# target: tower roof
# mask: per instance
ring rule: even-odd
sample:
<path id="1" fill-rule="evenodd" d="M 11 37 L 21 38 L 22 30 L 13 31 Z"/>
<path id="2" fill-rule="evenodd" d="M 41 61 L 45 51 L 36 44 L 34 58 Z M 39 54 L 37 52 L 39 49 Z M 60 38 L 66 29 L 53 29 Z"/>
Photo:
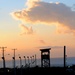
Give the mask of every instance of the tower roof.
<path id="1" fill-rule="evenodd" d="M 44 49 L 40 49 L 40 51 L 45 52 L 49 51 L 50 50 L 52 49 L 50 48 L 46 48 Z"/>

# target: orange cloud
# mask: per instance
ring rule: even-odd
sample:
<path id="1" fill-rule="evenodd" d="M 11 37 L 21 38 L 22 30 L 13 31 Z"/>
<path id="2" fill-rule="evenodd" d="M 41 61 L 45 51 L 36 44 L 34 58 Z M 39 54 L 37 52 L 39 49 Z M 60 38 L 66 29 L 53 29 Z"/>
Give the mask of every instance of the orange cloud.
<path id="1" fill-rule="evenodd" d="M 28 28 L 28 27 L 22 24 L 20 26 L 22 30 L 21 36 L 22 35 L 29 34 L 33 34 L 34 33 L 32 27 Z"/>
<path id="2" fill-rule="evenodd" d="M 38 5 L 35 3 L 42 1 L 40 0 L 27 0 L 26 5 L 28 6 L 28 10 L 29 9 L 36 6 Z"/>
<path id="3" fill-rule="evenodd" d="M 51 25 L 52 23 L 58 25 L 58 29 L 60 30 L 60 32 L 64 31 L 64 33 L 70 33 L 68 32 L 75 34 L 75 20 L 74 22 L 75 18 L 75 11 L 72 11 L 71 8 L 62 3 L 57 2 L 55 3 L 51 3 L 43 2 L 39 0 L 31 0 L 33 1 L 28 0 L 26 4 L 28 7 L 22 10 L 13 12 L 12 14 L 16 19 L 21 21 L 25 23 L 33 23 L 31 24 L 35 23 L 33 24 L 40 23 Z M 60 29 L 61 26 L 63 28 Z"/>
<path id="4" fill-rule="evenodd" d="M 43 40 L 39 40 L 40 43 L 45 44 L 47 43 Z"/>
<path id="5" fill-rule="evenodd" d="M 36 47 L 39 48 L 63 48 L 63 46 L 39 46 L 41 47 Z"/>

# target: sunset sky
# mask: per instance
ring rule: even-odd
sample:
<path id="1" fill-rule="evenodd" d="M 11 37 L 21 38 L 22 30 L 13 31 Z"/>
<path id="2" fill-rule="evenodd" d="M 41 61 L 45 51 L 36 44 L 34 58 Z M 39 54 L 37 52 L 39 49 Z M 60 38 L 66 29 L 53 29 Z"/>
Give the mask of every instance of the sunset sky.
<path id="1" fill-rule="evenodd" d="M 24 55 L 29 56 L 31 56 L 35 54 L 37 55 L 37 58 L 40 58 L 40 49 L 43 48 L 47 48 L 51 47 L 51 57 L 62 57 L 63 55 L 63 46 L 65 45 L 67 48 L 67 56 L 70 57 L 75 57 L 75 0 L 0 0 L 0 47 L 8 47 L 5 50 L 5 55 L 9 54 L 8 53 L 12 56 L 13 56 L 13 51 L 12 49 L 16 48 L 16 57 L 17 57 L 19 53 L 23 58 Z M 2 55 L 2 49 L 0 49 L 0 58 Z"/>

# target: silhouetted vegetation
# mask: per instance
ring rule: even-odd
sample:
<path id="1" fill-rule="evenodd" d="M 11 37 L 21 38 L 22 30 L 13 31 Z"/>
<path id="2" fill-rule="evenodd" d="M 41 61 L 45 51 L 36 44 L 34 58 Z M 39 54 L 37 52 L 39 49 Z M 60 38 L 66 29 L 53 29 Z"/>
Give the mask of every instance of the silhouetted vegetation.
<path id="1" fill-rule="evenodd" d="M 30 67 L 26 68 L 21 67 L 23 68 L 15 68 L 15 72 L 17 73 L 14 74 L 14 68 L 7 68 L 5 69 L 6 71 L 5 70 L 6 74 L 5 72 L 4 74 L 4 70 L 3 68 L 0 68 L 0 75 L 15 75 L 15 74 L 18 75 L 54 75 L 52 74 L 61 75 L 59 74 L 66 75 L 75 75 L 75 65 L 72 66 L 68 68 L 67 66 L 66 68 L 62 67 L 44 67 L 46 68 L 35 66 L 37 67 L 28 68 Z"/>

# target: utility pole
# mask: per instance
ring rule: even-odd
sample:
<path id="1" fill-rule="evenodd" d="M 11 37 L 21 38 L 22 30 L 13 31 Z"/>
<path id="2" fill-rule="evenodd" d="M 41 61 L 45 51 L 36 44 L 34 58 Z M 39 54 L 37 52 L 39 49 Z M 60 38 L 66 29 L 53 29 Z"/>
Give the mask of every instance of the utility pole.
<path id="1" fill-rule="evenodd" d="M 4 49 L 8 47 L 1 47 L 0 48 L 2 48 L 2 56 L 3 62 L 4 74 L 5 75 L 5 71 L 6 73 L 5 68 L 5 60 L 4 53 Z"/>
<path id="2" fill-rule="evenodd" d="M 15 67 L 15 50 L 18 50 L 16 49 L 11 49 L 14 50 L 14 58 L 13 56 L 14 62 L 14 69 Z"/>
<path id="3" fill-rule="evenodd" d="M 28 61 L 28 67 L 30 67 L 29 55 L 28 57 L 27 55 Z"/>
<path id="4" fill-rule="evenodd" d="M 25 67 L 26 65 L 26 57 L 24 55 L 25 61 Z"/>
<path id="5" fill-rule="evenodd" d="M 31 58 L 30 61 L 31 59 L 30 66 L 31 68 L 32 66 L 32 56 L 29 57 Z"/>
<path id="6" fill-rule="evenodd" d="M 35 53 L 35 68 L 37 66 L 36 55 Z"/>
<path id="7" fill-rule="evenodd" d="M 11 49 L 14 50 L 14 54 L 13 58 L 14 62 L 14 75 L 16 75 L 15 64 L 15 50 L 18 50 L 16 49 Z"/>
<path id="8" fill-rule="evenodd" d="M 22 63 L 21 56 L 19 56 L 20 60 L 20 69 L 22 67 Z"/>
<path id="9" fill-rule="evenodd" d="M 66 46 L 64 46 L 64 69 L 66 66 Z"/>
<path id="10" fill-rule="evenodd" d="M 21 75 L 22 75 L 22 69 L 23 65 L 22 67 L 22 61 L 21 56 L 19 56 L 20 60 L 20 65 Z"/>
<path id="11" fill-rule="evenodd" d="M 35 63 L 34 55 L 32 56 L 32 60 L 33 68 L 35 66 L 34 61 Z"/>

